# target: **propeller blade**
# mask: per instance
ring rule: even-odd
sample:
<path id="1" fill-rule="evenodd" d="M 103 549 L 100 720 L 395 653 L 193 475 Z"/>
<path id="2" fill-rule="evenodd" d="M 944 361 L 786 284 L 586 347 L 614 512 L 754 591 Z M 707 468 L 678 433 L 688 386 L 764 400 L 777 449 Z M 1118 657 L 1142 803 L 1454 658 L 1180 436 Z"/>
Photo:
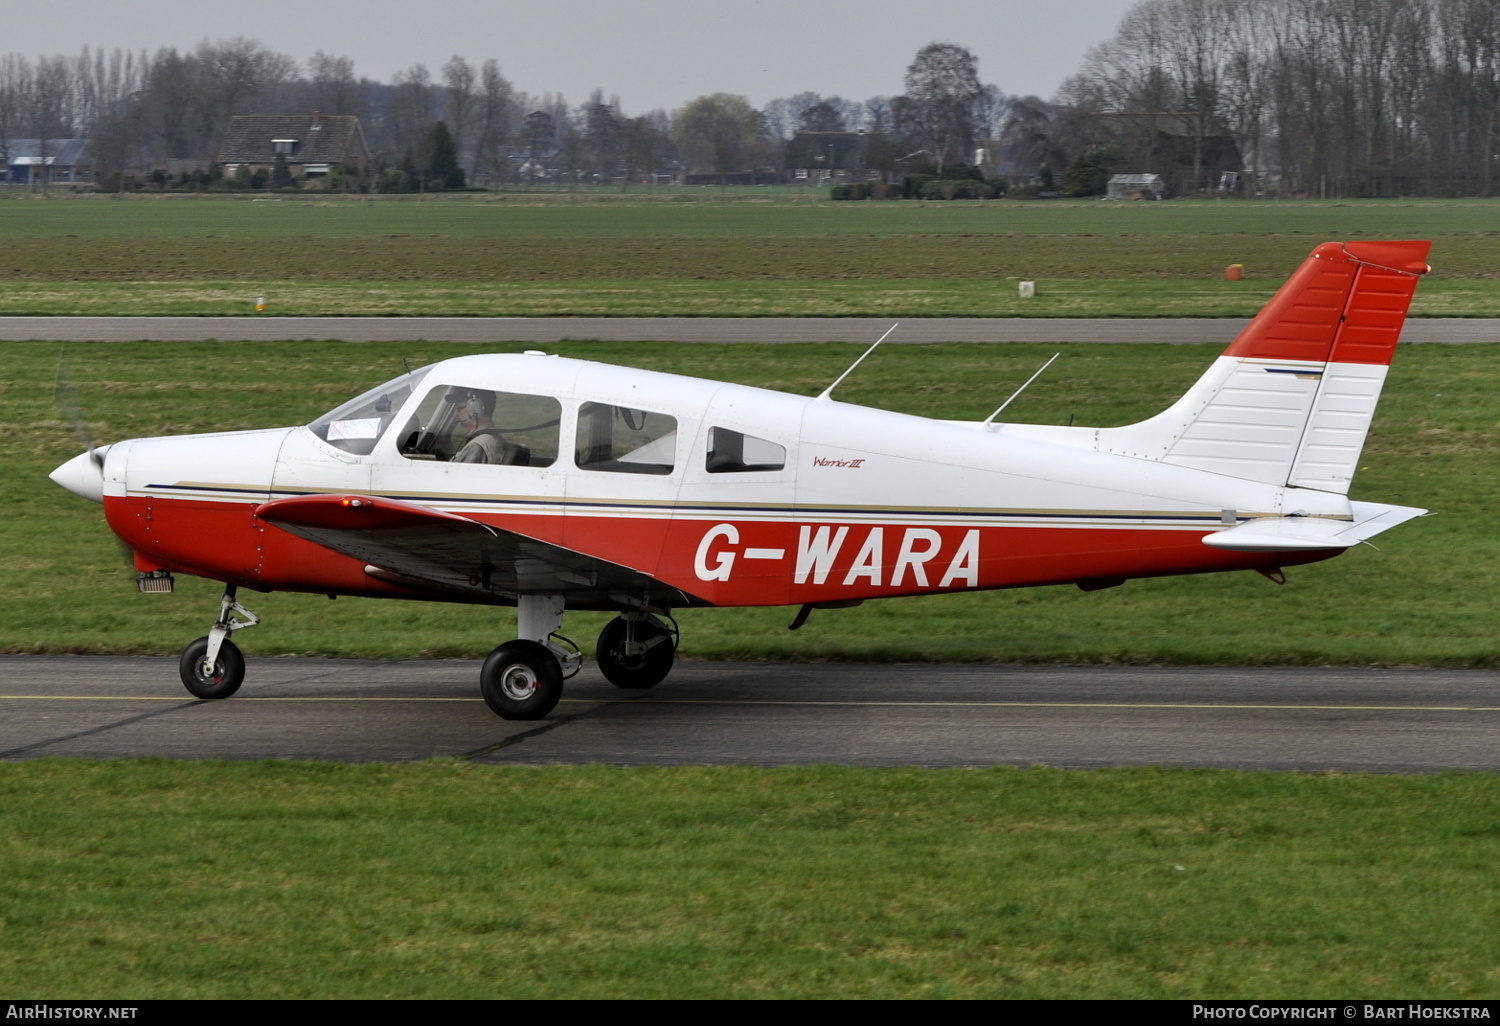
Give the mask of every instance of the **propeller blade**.
<path id="1" fill-rule="evenodd" d="M 65 376 L 64 360 L 60 357 L 55 385 L 55 399 L 60 409 L 86 447 L 90 460 L 103 471 L 104 457 L 96 445 L 83 415 L 76 386 L 72 380 Z"/>

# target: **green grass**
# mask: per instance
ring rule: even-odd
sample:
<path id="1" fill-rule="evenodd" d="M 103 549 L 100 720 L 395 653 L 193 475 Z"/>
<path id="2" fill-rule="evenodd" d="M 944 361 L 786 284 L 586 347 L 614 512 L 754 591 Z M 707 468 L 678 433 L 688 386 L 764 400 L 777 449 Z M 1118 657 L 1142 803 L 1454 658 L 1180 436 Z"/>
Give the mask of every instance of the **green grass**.
<path id="1" fill-rule="evenodd" d="M 1352 497 L 1428 507 L 1440 515 L 1409 523 L 1330 562 L 1292 569 L 1283 588 L 1250 573 L 1136 581 L 1096 594 L 1060 587 L 876 602 L 851 610 L 818 611 L 802 631 L 787 633 L 788 609 L 687 610 L 682 617 L 685 658 L 1500 666 L 1500 543 L 1489 512 L 1500 504 L 1500 416 L 1493 401 L 1500 378 L 1492 347 L 1408 346 L 1399 353 L 1354 486 Z M 53 401 L 52 382 L 65 350 L 98 439 L 301 424 L 399 370 L 404 357 L 417 364 L 475 350 L 461 345 L 416 342 L 400 344 L 6 344 L 0 410 L 0 652 L 173 652 L 204 631 L 217 604 L 216 585 L 184 578 L 173 596 L 137 595 L 97 506 L 61 491 L 45 475 L 80 448 Z M 305 654 L 385 657 L 479 656 L 512 634 L 511 613 L 475 607 L 275 594 L 250 601 L 267 623 L 241 638 L 249 655 Z M 1075 345 L 1006 413 L 1021 421 L 1107 425 L 1129 422 L 1157 412 L 1183 392 L 1217 354 L 1214 346 Z M 883 348 L 840 388 L 841 399 L 939 417 L 981 419 L 1055 350 L 1035 345 L 951 345 Z M 570 343 L 549 348 L 570 355 L 816 394 L 859 354 L 852 345 L 700 346 L 657 343 Z M 604 615 L 572 613 L 565 630 L 589 648 Z"/>
<path id="2" fill-rule="evenodd" d="M 28 238 L 11 240 L 0 255 L 0 315 L 237 315 L 251 313 L 257 297 L 267 297 L 269 312 L 284 315 L 616 316 L 1252 316 L 1306 257 L 1312 244 L 1306 236 L 925 235 L 894 239 L 888 236 L 538 237 L 371 237 L 245 238 Z M 1500 316 L 1500 233 L 1432 235 L 1434 272 L 1418 290 L 1415 316 Z M 1019 280 L 1040 281 L 1037 299 L 1021 300 L 1016 287 Z M 1246 280 L 1227 283 L 1222 272 L 1229 262 L 1243 264 Z"/>
<path id="3" fill-rule="evenodd" d="M 1500 230 L 1500 202 L 1494 199 L 1318 202 L 1173 201 L 1161 203 L 1039 202 L 864 203 L 800 202 L 771 193 L 766 200 L 719 201 L 711 191 L 695 202 L 578 202 L 565 197 L 492 194 L 426 199 L 314 197 L 266 201 L 251 198 L 68 196 L 0 199 L 0 238 L 79 237 L 259 237 L 395 235 L 548 237 L 906 235 L 1023 234 L 1027 235 L 1134 234 L 1159 235 L 1290 234 L 1336 238 L 1360 234 L 1392 239 Z"/>
<path id="4" fill-rule="evenodd" d="M 900 279 L 827 282 L 632 280 L 476 283 L 462 282 L 301 282 L 281 280 L 183 283 L 0 283 L 0 316 L 253 316 L 258 298 L 267 299 L 266 314 L 277 316 L 472 316 L 883 317 L 911 319 L 921 317 L 1253 317 L 1275 291 L 1274 284 L 1194 280 L 1103 281 L 1043 280 L 1034 299 L 1019 299 L 1016 278 L 981 281 Z M 1500 282 L 1424 281 L 1411 308 L 1414 317 L 1500 317 Z"/>
<path id="5" fill-rule="evenodd" d="M 1500 778 L 1470 773 L 1413 778 L 1225 772 L 987 770 L 486 768 L 439 762 L 405 766 L 44 761 L 0 767 L 0 991 L 29 998 L 945 997 L 1108 998 L 1492 998 L 1500 987 L 1500 901 L 1493 886 Z"/>

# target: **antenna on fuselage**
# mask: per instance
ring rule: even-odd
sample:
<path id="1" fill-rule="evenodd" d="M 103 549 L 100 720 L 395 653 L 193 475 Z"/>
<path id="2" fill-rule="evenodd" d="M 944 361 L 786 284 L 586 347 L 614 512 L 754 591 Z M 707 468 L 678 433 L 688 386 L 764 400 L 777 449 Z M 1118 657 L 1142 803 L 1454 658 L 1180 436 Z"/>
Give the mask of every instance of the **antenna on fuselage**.
<path id="1" fill-rule="evenodd" d="M 836 387 L 899 326 L 899 322 L 896 322 L 867 350 L 857 359 L 831 384 L 816 398 L 820 401 L 827 401 L 831 399 L 831 394 Z"/>
<path id="2" fill-rule="evenodd" d="M 1022 385 L 983 422 L 983 427 L 988 429 L 996 417 L 1033 382 L 1061 355 L 1060 351 L 1051 358 Z"/>

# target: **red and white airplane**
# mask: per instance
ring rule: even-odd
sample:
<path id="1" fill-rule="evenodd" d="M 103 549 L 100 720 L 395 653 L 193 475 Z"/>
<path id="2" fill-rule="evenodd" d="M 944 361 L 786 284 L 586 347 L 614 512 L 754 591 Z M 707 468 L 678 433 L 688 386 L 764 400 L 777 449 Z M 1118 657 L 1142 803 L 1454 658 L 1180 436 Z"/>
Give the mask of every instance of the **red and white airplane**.
<path id="1" fill-rule="evenodd" d="M 1191 389 L 1165 412 L 1129 427 L 1096 428 L 931 420 L 817 398 L 532 353 L 464 356 L 420 368 L 377 387 L 302 427 L 121 441 L 77 456 L 50 475 L 61 487 L 103 504 L 110 528 L 133 549 L 141 591 L 169 591 L 176 572 L 225 582 L 218 620 L 181 655 L 181 678 L 199 698 L 228 698 L 242 683 L 245 660 L 228 635 L 259 621 L 236 600 L 241 588 L 518 606 L 518 638 L 496 647 L 481 669 L 481 694 L 502 718 L 545 717 L 582 658 L 559 634 L 565 608 L 618 611 L 599 637 L 595 658 L 606 678 L 623 688 L 651 688 L 670 672 L 677 643 L 675 608 L 800 605 L 796 626 L 810 610 L 893 596 L 1073 583 L 1088 591 L 1143 577 L 1248 569 L 1276 578 L 1283 567 L 1322 560 L 1426 511 L 1350 500 L 1347 495 L 1429 242 L 1330 242 L 1320 246 Z"/>

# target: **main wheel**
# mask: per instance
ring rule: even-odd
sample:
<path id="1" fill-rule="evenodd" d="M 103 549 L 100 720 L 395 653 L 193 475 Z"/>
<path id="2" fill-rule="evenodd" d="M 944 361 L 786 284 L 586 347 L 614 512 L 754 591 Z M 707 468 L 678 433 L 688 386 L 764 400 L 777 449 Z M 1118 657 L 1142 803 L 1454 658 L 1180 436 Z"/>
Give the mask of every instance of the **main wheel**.
<path id="1" fill-rule="evenodd" d="M 189 692 L 199 699 L 214 700 L 228 698 L 236 692 L 243 681 L 245 673 L 244 657 L 236 645 L 227 639 L 222 642 L 212 672 L 205 666 L 210 638 L 202 637 L 189 644 L 182 653 L 179 664 L 180 678 Z"/>
<path id="2" fill-rule="evenodd" d="M 481 693 L 488 706 L 503 719 L 528 720 L 543 718 L 555 707 L 561 697 L 563 686 L 562 670 L 558 659 L 542 645 L 533 641 L 515 640 L 499 646 L 487 657 L 481 672 Z"/>
<path id="3" fill-rule="evenodd" d="M 649 619 L 628 620 L 619 616 L 605 625 L 597 641 L 595 660 L 606 679 L 618 687 L 631 690 L 651 688 L 666 678 L 674 662 L 676 648 L 671 635 Z"/>

